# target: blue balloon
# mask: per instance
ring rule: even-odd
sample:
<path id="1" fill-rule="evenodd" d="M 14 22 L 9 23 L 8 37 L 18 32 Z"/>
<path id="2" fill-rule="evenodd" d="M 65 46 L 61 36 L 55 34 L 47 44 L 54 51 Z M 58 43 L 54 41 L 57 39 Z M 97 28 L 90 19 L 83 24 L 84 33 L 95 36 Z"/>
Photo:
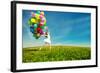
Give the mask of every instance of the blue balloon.
<path id="1" fill-rule="evenodd" d="M 30 30 L 33 34 L 34 32 L 34 28 L 32 27 L 30 27 Z"/>

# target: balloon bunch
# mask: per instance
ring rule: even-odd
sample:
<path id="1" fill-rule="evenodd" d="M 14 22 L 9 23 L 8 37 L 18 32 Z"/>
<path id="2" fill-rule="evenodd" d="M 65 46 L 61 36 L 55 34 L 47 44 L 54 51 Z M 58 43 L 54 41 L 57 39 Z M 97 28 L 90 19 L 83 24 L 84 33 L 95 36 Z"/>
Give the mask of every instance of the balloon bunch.
<path id="1" fill-rule="evenodd" d="M 31 16 L 28 21 L 29 26 L 30 28 L 30 32 L 34 35 L 32 36 L 36 38 L 37 39 L 41 37 L 39 36 L 45 35 L 45 37 L 48 33 L 48 27 L 46 25 L 46 19 L 44 15 L 44 12 L 42 11 L 37 11 L 36 13 L 32 12 L 31 15 Z"/>

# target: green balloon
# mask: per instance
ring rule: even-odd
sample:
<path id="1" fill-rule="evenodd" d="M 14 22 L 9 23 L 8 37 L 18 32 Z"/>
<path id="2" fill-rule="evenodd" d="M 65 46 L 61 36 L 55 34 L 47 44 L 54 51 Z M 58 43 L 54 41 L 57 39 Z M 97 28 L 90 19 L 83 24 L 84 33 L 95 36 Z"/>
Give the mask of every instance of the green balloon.
<path id="1" fill-rule="evenodd" d="M 33 24 L 29 21 L 31 20 L 28 20 L 28 25 L 32 26 L 31 25 Z"/>
<path id="2" fill-rule="evenodd" d="M 44 29 L 44 26 L 40 26 L 40 28 Z"/>
<path id="3" fill-rule="evenodd" d="M 35 37 L 37 39 L 40 37 Z"/>
<path id="4" fill-rule="evenodd" d="M 45 22 L 44 26 L 48 25 L 46 24 Z"/>
<path id="5" fill-rule="evenodd" d="M 40 11 L 38 9 L 37 14 L 40 14 Z"/>
<path id="6" fill-rule="evenodd" d="M 33 37 L 35 37 L 35 39 L 37 39 L 41 36 L 38 36 L 36 32 L 35 34 L 34 32 Z"/>
<path id="7" fill-rule="evenodd" d="M 34 28 L 36 29 L 38 25 L 36 24 L 34 24 Z"/>

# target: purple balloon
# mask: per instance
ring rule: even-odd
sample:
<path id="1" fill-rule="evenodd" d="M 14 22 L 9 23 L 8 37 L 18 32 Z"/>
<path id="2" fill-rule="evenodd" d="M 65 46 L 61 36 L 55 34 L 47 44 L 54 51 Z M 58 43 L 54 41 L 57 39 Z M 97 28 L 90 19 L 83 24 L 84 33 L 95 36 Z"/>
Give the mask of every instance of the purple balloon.
<path id="1" fill-rule="evenodd" d="M 42 29 L 40 31 L 41 36 L 42 35 L 44 34 L 44 33 Z"/>

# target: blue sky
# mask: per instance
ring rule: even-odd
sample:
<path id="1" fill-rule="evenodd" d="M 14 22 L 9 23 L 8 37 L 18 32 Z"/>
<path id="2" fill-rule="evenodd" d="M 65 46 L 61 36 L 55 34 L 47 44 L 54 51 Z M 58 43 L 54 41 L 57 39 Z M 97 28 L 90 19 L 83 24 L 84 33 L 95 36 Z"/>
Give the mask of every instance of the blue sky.
<path id="1" fill-rule="evenodd" d="M 72 45 L 76 46 L 74 45 L 79 46 L 90 46 L 91 38 L 90 39 L 91 35 L 91 14 L 89 13 L 84 13 L 68 12 L 64 12 L 48 11 L 44 11 L 47 22 L 47 26 L 48 26 L 51 38 L 52 45 Z M 22 19 L 22 25 L 23 41 L 23 47 L 30 47 L 35 46 L 42 45 L 44 44 L 43 39 L 44 41 L 44 37 L 42 37 L 37 40 L 33 37 L 31 32 L 30 31 L 28 23 L 27 25 L 28 20 L 31 16 L 31 12 L 37 12 L 33 10 L 23 10 L 22 15 L 23 16 Z"/>

